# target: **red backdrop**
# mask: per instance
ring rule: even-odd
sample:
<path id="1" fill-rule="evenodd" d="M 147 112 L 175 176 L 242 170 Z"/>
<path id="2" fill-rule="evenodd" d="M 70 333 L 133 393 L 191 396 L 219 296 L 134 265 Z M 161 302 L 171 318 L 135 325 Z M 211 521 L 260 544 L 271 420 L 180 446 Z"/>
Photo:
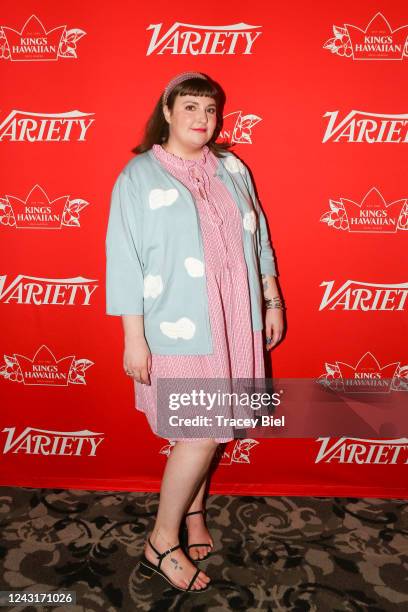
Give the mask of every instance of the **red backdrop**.
<path id="1" fill-rule="evenodd" d="M 269 223 L 287 312 L 287 337 L 271 354 L 274 377 L 342 378 L 345 364 L 374 379 L 391 378 L 386 393 L 406 393 L 407 230 L 406 132 L 408 105 L 404 91 L 408 61 L 405 51 L 408 17 L 405 2 L 393 0 L 377 6 L 367 1 L 315 2 L 312 7 L 298 0 L 277 5 L 256 0 L 245 7 L 210 0 L 204 4 L 112 2 L 23 2 L 2 4 L 0 38 L 1 64 L 0 149 L 2 153 L 0 199 L 2 257 L 0 275 L 1 351 L 1 483 L 26 486 L 158 490 L 168 444 L 151 433 L 143 414 L 135 410 L 133 385 L 122 369 L 123 338 L 120 318 L 105 315 L 105 235 L 112 184 L 141 138 L 143 127 L 166 82 L 178 72 L 191 69 L 205 72 L 221 83 L 227 95 L 224 135 L 236 142 L 235 151 L 252 170 Z M 262 439 L 230 442 L 213 478 L 211 492 L 282 494 L 407 496 L 406 477 L 408 438 L 388 439 Z M 334 282 L 326 305 L 324 282 Z"/>

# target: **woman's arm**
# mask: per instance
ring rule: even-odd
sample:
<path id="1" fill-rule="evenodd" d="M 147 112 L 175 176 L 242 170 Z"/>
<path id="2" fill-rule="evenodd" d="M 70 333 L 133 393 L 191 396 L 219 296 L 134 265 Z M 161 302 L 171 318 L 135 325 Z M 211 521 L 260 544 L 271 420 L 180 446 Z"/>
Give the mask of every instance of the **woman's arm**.
<path id="1" fill-rule="evenodd" d="M 149 373 L 151 366 L 151 354 L 144 333 L 144 302 L 143 298 L 144 288 L 142 254 L 142 238 L 143 216 L 141 204 L 136 187 L 132 182 L 127 174 L 123 172 L 117 178 L 112 192 L 109 218 L 106 239 L 106 314 L 121 316 L 124 334 L 123 366 L 126 373 L 137 381 L 146 384 L 150 384 Z"/>
<path id="2" fill-rule="evenodd" d="M 246 178 L 247 184 L 259 221 L 259 231 L 260 237 L 258 253 L 264 296 L 266 303 L 265 325 L 266 341 L 266 347 L 268 351 L 279 342 L 283 335 L 284 325 L 283 310 L 272 306 L 278 306 L 279 290 L 276 281 L 276 265 L 269 238 L 267 223 L 259 201 L 256 195 L 254 185 L 248 169 L 244 165 L 244 175 Z M 268 300 L 272 300 L 271 304 Z"/>
<path id="3" fill-rule="evenodd" d="M 263 287 L 263 291 L 265 299 L 272 299 L 275 297 L 279 297 L 279 293 L 276 281 L 276 277 L 271 275 L 261 274 L 262 281 Z"/>
<path id="4" fill-rule="evenodd" d="M 144 315 L 122 315 L 122 321 L 124 333 L 124 337 L 125 343 L 131 342 L 136 339 L 144 338 Z"/>
<path id="5" fill-rule="evenodd" d="M 142 255 L 143 210 L 137 188 L 126 173 L 122 172 L 116 180 L 111 197 L 110 209 L 105 243 L 106 253 L 106 313 L 110 315 L 143 315 L 144 310 L 143 301 L 144 285 Z"/>

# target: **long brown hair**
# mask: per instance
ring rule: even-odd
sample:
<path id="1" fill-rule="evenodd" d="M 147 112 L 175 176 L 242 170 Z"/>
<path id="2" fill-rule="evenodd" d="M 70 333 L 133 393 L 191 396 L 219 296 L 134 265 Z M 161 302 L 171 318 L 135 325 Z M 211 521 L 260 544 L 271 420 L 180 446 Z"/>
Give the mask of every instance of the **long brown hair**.
<path id="1" fill-rule="evenodd" d="M 223 110 L 225 103 L 225 95 L 220 85 L 205 75 L 208 78 L 204 79 L 195 77 L 186 80 L 175 86 L 168 96 L 167 103 L 169 110 L 173 109 L 175 100 L 178 95 L 183 96 L 187 95 L 200 96 L 204 96 L 214 98 L 216 105 L 216 126 L 212 138 L 206 143 L 210 150 L 218 157 L 222 157 L 227 153 L 225 152 L 233 146 L 230 142 L 217 143 L 215 142 L 221 131 L 223 123 Z M 163 111 L 163 93 L 159 99 L 151 115 L 146 124 L 143 138 L 141 143 L 131 150 L 134 153 L 142 153 L 150 149 L 155 144 L 161 144 L 167 142 L 169 135 L 169 125 L 165 118 Z"/>

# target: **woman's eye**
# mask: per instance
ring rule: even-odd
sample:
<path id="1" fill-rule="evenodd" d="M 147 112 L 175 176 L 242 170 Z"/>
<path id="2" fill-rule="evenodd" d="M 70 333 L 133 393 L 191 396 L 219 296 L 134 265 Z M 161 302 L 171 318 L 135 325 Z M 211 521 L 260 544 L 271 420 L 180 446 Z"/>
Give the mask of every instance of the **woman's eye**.
<path id="1" fill-rule="evenodd" d="M 192 105 L 188 105 L 184 108 L 186 108 L 186 110 L 194 109 L 193 110 L 196 108 Z M 217 111 L 216 110 L 215 108 L 211 108 L 207 110 L 209 111 L 209 112 L 213 114 Z"/>

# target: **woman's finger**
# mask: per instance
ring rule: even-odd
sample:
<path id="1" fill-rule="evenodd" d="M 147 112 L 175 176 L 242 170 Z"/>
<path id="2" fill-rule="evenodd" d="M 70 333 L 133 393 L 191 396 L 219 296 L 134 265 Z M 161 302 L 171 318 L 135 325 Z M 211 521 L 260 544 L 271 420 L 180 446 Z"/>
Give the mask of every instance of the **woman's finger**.
<path id="1" fill-rule="evenodd" d="M 130 376 L 136 380 L 136 382 L 140 382 L 140 377 L 141 379 L 140 373 L 140 369 L 138 368 L 128 368 L 129 376 Z"/>
<path id="2" fill-rule="evenodd" d="M 267 333 L 266 342 L 267 346 L 267 350 L 271 349 L 272 348 L 281 340 L 283 333 L 283 329 L 277 327 L 271 326 L 269 336 Z"/>
<path id="3" fill-rule="evenodd" d="M 277 344 L 281 339 L 283 334 L 280 332 L 275 332 L 275 335 L 274 333 L 272 341 L 271 345 L 271 348 Z"/>
<path id="4" fill-rule="evenodd" d="M 149 374 L 146 366 L 144 369 L 143 367 L 140 371 L 141 382 L 144 384 L 150 384 L 149 375 Z"/>

